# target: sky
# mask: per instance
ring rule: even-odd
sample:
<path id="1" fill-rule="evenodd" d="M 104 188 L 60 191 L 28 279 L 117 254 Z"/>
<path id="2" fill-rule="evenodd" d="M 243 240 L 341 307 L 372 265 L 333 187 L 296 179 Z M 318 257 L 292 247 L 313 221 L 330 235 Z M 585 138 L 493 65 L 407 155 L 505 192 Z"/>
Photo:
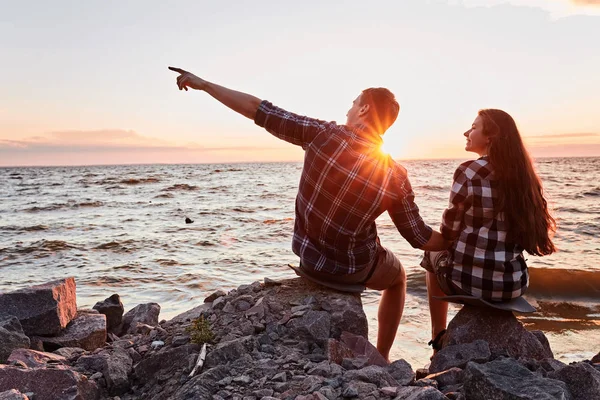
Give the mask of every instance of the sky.
<path id="1" fill-rule="evenodd" d="M 397 121 L 384 136 L 386 150 L 398 159 L 465 158 L 463 132 L 468 129 L 480 108 L 500 108 L 514 116 L 530 152 L 536 157 L 557 156 L 600 156 L 600 50 L 600 0 L 398 0 L 382 1 L 333 0 L 177 1 L 0 1 L 0 166 L 156 163 L 210 163 L 302 160 L 302 150 L 279 140 L 199 91 L 178 91 L 170 65 L 186 69 L 208 80 L 264 99 L 293 112 L 342 123 L 354 99 L 364 88 L 384 86 L 394 92 L 402 108 Z"/>

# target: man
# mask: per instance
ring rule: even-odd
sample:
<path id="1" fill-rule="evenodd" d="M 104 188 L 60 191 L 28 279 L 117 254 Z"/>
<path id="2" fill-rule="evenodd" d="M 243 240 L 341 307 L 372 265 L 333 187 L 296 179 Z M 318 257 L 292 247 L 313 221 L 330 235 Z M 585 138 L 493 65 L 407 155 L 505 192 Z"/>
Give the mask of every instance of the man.
<path id="1" fill-rule="evenodd" d="M 404 308 L 406 285 L 406 276 L 402 265 L 392 252 L 381 246 L 376 230 L 375 219 L 385 211 L 389 213 L 399 232 L 415 248 L 437 251 L 449 247 L 443 237 L 425 224 L 419 214 L 406 170 L 381 151 L 382 136 L 397 118 L 399 106 L 391 92 L 383 88 L 367 88 L 356 98 L 347 114 L 347 125 L 339 125 L 290 113 L 256 97 L 211 83 L 179 68 L 168 67 L 179 74 L 177 84 L 180 90 L 191 88 L 204 91 L 229 108 L 251 119 L 276 137 L 302 147 L 305 151 L 304 164 L 296 200 L 293 251 L 299 256 L 303 270 L 318 279 L 350 284 L 363 283 L 369 288 L 383 291 L 379 307 L 377 349 L 389 362 L 389 354 Z"/>

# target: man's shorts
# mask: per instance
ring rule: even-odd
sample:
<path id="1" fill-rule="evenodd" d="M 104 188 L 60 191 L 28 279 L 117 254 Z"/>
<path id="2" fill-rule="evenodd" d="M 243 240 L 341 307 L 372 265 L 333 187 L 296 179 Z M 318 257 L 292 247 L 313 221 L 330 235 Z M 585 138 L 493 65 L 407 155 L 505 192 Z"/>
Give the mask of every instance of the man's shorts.
<path id="1" fill-rule="evenodd" d="M 441 289 L 447 295 L 467 295 L 467 293 L 451 281 L 451 271 L 452 261 L 450 252 L 448 250 L 435 252 L 425 250 L 423 259 L 420 264 L 425 270 L 434 274 Z"/>
<path id="2" fill-rule="evenodd" d="M 401 263 L 395 255 L 389 250 L 380 246 L 375 263 L 370 267 L 355 273 L 342 275 L 311 270 L 303 266 L 303 270 L 308 274 L 318 279 L 343 284 L 364 284 L 368 289 L 383 290 L 387 289 L 393 285 L 400 275 L 404 276 L 404 271 Z"/>

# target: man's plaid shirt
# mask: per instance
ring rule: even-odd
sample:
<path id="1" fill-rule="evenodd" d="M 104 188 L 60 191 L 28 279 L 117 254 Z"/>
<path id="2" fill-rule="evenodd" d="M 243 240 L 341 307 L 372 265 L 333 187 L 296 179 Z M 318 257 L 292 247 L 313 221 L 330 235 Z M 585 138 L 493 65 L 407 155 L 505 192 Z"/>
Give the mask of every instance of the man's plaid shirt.
<path id="1" fill-rule="evenodd" d="M 351 274 L 362 270 L 375 263 L 380 245 L 374 220 L 386 210 L 401 234 L 415 248 L 421 247 L 430 239 L 432 229 L 424 223 L 414 202 L 414 195 L 405 169 L 379 150 L 383 140 L 380 136 L 361 127 L 349 127 L 293 114 L 263 100 L 255 116 L 255 123 L 282 140 L 301 146 L 305 151 L 304 163 L 295 208 L 295 222 L 292 249 L 300 258 L 303 265 L 316 270 L 336 274 Z"/>
<path id="2" fill-rule="evenodd" d="M 460 288 L 476 297 L 492 300 L 508 300 L 521 296 L 528 286 L 528 270 L 522 254 L 523 249 L 517 244 L 507 241 L 507 228 L 504 218 L 504 213 L 498 211 L 498 199 L 497 186 L 492 167 L 486 156 L 479 159 L 463 163 L 456 170 L 450 196 L 450 204 L 443 214 L 441 232 L 446 239 L 454 242 L 450 250 L 453 261 L 449 278 Z"/>

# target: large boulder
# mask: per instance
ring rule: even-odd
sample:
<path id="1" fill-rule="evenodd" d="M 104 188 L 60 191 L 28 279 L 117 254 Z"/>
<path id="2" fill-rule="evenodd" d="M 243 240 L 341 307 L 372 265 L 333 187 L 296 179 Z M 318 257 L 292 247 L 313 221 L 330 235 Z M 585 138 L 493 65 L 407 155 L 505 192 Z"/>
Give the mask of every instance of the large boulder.
<path id="1" fill-rule="evenodd" d="M 356 335 L 349 332 L 342 332 L 340 339 L 345 345 L 353 351 L 355 357 L 366 357 L 368 365 L 376 365 L 384 367 L 388 367 L 388 362 L 379 352 L 376 347 L 371 344 L 368 339 L 360 335 Z"/>
<path id="2" fill-rule="evenodd" d="M 76 286 L 74 278 L 70 277 L 65 279 L 50 282 L 11 292 L 0 294 L 0 313 L 16 316 L 19 320 L 26 335 L 52 335 L 56 334 L 66 327 L 69 322 L 75 317 L 77 311 L 76 300 Z"/>
<path id="3" fill-rule="evenodd" d="M 99 396 L 99 390 L 95 382 L 89 380 L 84 376 L 74 371 L 67 369 L 56 369 L 42 368 L 24 369 L 17 367 L 4 365 L 0 365 L 0 388 L 7 389 L 15 389 L 23 393 L 33 392 L 35 400 L 96 400 Z"/>
<path id="4" fill-rule="evenodd" d="M 107 335 L 106 328 L 106 316 L 102 314 L 92 314 L 82 313 L 72 320 L 66 328 L 56 336 L 52 337 L 36 337 L 43 342 L 44 350 L 52 351 L 64 347 L 78 347 L 86 350 L 91 351 L 103 346 L 106 342 Z"/>
<path id="5" fill-rule="evenodd" d="M 126 313 L 123 317 L 121 332 L 121 334 L 134 333 L 136 330 L 138 323 L 148 325 L 153 327 L 158 325 L 158 319 L 161 307 L 158 303 L 148 303 L 144 304 L 140 304 L 135 307 Z"/>
<path id="6" fill-rule="evenodd" d="M 107 328 L 107 332 L 118 334 L 118 330 L 122 322 L 124 310 L 124 307 L 122 303 L 118 294 L 114 294 L 100 302 L 97 302 L 93 307 L 93 309 L 97 310 L 100 314 L 104 314 L 106 317 Z"/>
<path id="7" fill-rule="evenodd" d="M 542 332 L 534 333 L 527 331 L 521 322 L 510 312 L 488 308 L 465 305 L 456 315 L 449 324 L 443 340 L 443 346 L 471 343 L 477 340 L 482 340 L 488 342 L 492 357 L 503 356 L 509 356 L 516 359 L 520 358 L 541 360 L 554 357 L 546 340 L 544 344 L 537 336 Z"/>
<path id="8" fill-rule="evenodd" d="M 185 345 L 173 348 L 163 349 L 146 357 L 134 366 L 134 372 L 136 379 L 143 383 L 157 379 L 158 381 L 167 379 L 177 371 L 186 371 L 190 366 L 189 360 L 191 356 L 197 357 L 199 350 L 199 346 L 192 344 Z"/>
<path id="9" fill-rule="evenodd" d="M 565 382 L 571 393 L 574 400 L 600 399 L 600 372 L 586 362 L 579 362 L 564 367 L 555 372 L 551 372 L 548 377 Z"/>
<path id="10" fill-rule="evenodd" d="M 530 371 L 515 360 L 508 358 L 501 358 L 485 364 L 479 364 L 470 362 L 465 370 L 464 381 L 464 394 L 468 400 L 503 400 L 507 399 L 516 400 L 529 400 L 533 399 L 540 400 L 568 400 L 573 399 L 565 383 L 558 380 L 543 378 Z"/>
<path id="11" fill-rule="evenodd" d="M 20 348 L 30 348 L 30 340 L 24 333 L 18 319 L 13 316 L 0 316 L 0 363 L 5 363 L 13 350 Z"/>
<path id="12" fill-rule="evenodd" d="M 287 325 L 290 330 L 290 336 L 297 338 L 303 338 L 307 340 L 316 342 L 320 344 L 324 344 L 330 336 L 331 322 L 331 315 L 325 311 L 318 311 L 310 310 L 301 317 L 290 320 Z"/>

